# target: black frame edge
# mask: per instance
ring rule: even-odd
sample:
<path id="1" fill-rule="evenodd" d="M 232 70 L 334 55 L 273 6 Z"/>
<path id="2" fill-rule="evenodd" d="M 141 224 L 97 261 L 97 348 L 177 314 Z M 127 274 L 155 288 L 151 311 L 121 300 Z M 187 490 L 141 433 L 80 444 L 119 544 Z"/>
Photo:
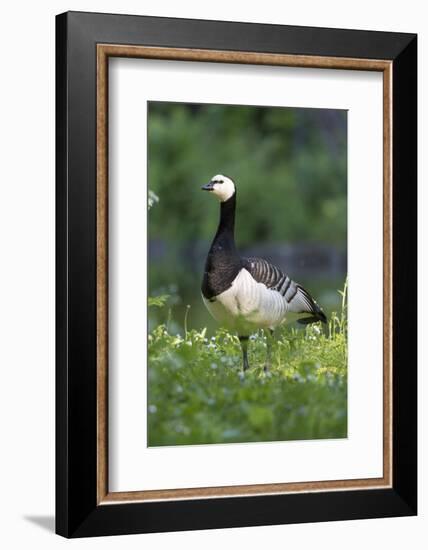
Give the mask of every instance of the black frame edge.
<path id="1" fill-rule="evenodd" d="M 394 466 L 393 485 L 396 490 L 413 511 L 417 515 L 417 317 L 417 125 L 417 36 L 414 34 L 411 41 L 393 62 L 393 256 L 393 353 L 394 363 L 402 368 L 393 368 L 393 462 Z M 407 290 L 412 288 L 412 301 L 408 300 Z"/>
<path id="2" fill-rule="evenodd" d="M 181 531 L 302 523 L 313 523 L 327 521 L 341 521 L 355 519 L 387 518 L 414 515 L 413 511 L 394 489 L 369 489 L 368 490 L 321 492 L 317 493 L 261 496 L 163 502 L 110 504 L 99 506 L 79 527 L 72 535 L 73 538 L 84 537 Z"/>
<path id="3" fill-rule="evenodd" d="M 55 402 L 56 418 L 55 428 L 56 448 L 56 459 L 55 478 L 56 482 L 55 515 L 55 528 L 57 533 L 64 536 L 68 536 L 68 509 L 67 496 L 68 492 L 67 431 L 67 295 L 67 167 L 67 46 L 67 31 L 66 14 L 62 14 L 56 17 L 56 56 L 55 60 L 56 82 L 56 98 L 55 102 L 56 128 L 56 163 L 55 167 L 56 183 L 55 193 L 56 211 L 56 261 L 55 265 L 56 273 L 56 372 L 55 380 L 56 396 Z"/>
<path id="4" fill-rule="evenodd" d="M 279 26 L 268 37 L 265 33 L 275 26 L 269 25 L 68 12 L 56 17 L 56 359 L 56 533 L 69 538 L 119 534 L 186 530 L 415 515 L 417 510 L 416 475 L 416 337 L 414 327 L 416 312 L 405 300 L 404 289 L 416 287 L 416 35 L 412 34 L 320 29 L 313 35 L 313 29 Z M 361 57 L 390 59 L 393 63 L 393 142 L 394 290 L 393 388 L 394 406 L 394 476 L 392 489 L 366 490 L 176 501 L 96 505 L 96 317 L 95 312 L 96 278 L 95 178 L 96 174 L 95 47 L 97 42 L 198 47 L 213 49 L 300 53 L 302 39 L 307 55 L 331 55 L 338 37 L 349 36 L 349 41 L 338 45 L 340 56 L 360 57 L 354 53 L 363 48 Z M 295 45 L 290 49 L 284 42 L 285 37 Z M 363 44 L 362 36 L 369 36 L 369 44 Z M 407 322 L 398 324 L 398 314 Z"/>
<path id="5" fill-rule="evenodd" d="M 78 21 L 68 12 L 56 16 L 56 41 L 57 45 L 56 70 L 57 105 L 56 134 L 57 166 L 56 176 L 57 210 L 57 298 L 56 316 L 57 344 L 56 384 L 57 392 L 56 454 L 57 458 L 56 479 L 56 533 L 69 538 L 97 506 L 96 483 L 97 476 L 96 401 L 96 100 L 95 96 L 96 70 L 95 48 L 88 48 L 88 39 L 91 35 L 90 29 L 83 29 Z M 89 89 L 94 89 L 94 94 L 86 95 Z"/>
<path id="6" fill-rule="evenodd" d="M 415 34 L 382 31 L 293 26 L 274 24 L 160 17 L 151 16 L 67 11 L 71 25 L 80 32 L 81 36 L 92 37 L 95 41 L 114 44 L 126 43 L 130 45 L 143 43 L 148 46 L 175 47 L 277 53 L 277 52 L 290 54 L 391 60 L 396 58 L 414 38 Z"/>

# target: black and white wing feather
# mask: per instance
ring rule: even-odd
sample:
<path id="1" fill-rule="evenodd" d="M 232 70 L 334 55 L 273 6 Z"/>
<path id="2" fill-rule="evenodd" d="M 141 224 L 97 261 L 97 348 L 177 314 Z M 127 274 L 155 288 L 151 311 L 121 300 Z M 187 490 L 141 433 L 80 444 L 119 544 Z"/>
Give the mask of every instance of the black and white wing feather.
<path id="1" fill-rule="evenodd" d="M 268 288 L 278 292 L 286 300 L 289 312 L 298 314 L 309 313 L 308 317 L 301 318 L 298 322 L 303 324 L 307 324 L 319 321 L 326 323 L 327 321 L 325 314 L 306 290 L 301 286 L 292 280 L 278 268 L 264 259 L 258 258 L 243 258 L 243 266 L 252 276 L 256 281 L 263 284 Z"/>

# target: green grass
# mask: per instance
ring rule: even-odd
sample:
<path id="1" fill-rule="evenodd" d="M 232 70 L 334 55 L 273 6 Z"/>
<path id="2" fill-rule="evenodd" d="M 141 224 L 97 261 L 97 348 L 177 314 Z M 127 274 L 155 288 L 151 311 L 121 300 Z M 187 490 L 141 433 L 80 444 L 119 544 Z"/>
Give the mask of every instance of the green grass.
<path id="1" fill-rule="evenodd" d="M 305 329 L 283 328 L 277 331 L 272 354 L 272 366 L 268 374 L 264 374 L 263 367 L 266 355 L 266 339 L 261 331 L 250 340 L 249 349 L 250 370 L 242 374 L 240 345 L 236 336 L 220 328 L 210 340 L 205 337 L 206 331 L 186 330 L 184 335 L 171 335 L 166 325 L 157 326 L 149 335 L 148 403 L 148 446 L 337 438 L 347 437 L 347 395 L 346 288 L 345 284 L 341 315 L 332 314 L 326 329 L 319 324 L 309 326 Z"/>

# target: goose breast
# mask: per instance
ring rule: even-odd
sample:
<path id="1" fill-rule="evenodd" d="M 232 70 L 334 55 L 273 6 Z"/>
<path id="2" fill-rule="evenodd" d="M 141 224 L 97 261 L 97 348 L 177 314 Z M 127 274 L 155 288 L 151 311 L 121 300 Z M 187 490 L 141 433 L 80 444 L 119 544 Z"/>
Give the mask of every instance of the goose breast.
<path id="1" fill-rule="evenodd" d="M 205 305 L 215 319 L 221 324 L 239 331 L 241 334 L 250 333 L 258 328 L 273 328 L 284 322 L 287 311 L 287 302 L 279 292 L 268 288 L 262 283 L 257 282 L 244 267 L 240 271 L 230 287 L 225 291 L 211 299 L 204 298 Z"/>

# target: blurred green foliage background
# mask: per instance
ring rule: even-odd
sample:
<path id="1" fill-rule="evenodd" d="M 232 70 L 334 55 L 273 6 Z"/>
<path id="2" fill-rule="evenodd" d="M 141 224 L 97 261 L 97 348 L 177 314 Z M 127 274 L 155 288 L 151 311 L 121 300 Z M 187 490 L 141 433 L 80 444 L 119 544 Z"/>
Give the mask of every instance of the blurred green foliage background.
<path id="1" fill-rule="evenodd" d="M 148 187 L 158 198 L 149 210 L 149 295 L 170 294 L 174 329 L 181 333 L 187 304 L 191 305 L 187 321 L 190 328 L 214 330 L 215 326 L 199 296 L 205 258 L 218 224 L 219 203 L 200 189 L 214 174 L 222 173 L 232 177 L 237 185 L 236 241 L 242 255 L 257 255 L 273 261 L 295 280 L 306 286 L 327 312 L 338 308 L 339 296 L 336 290 L 343 287 L 346 271 L 347 211 L 347 111 L 339 110 L 168 103 L 150 101 L 148 109 Z M 152 328 L 165 320 L 167 309 L 150 307 L 150 323 Z"/>

